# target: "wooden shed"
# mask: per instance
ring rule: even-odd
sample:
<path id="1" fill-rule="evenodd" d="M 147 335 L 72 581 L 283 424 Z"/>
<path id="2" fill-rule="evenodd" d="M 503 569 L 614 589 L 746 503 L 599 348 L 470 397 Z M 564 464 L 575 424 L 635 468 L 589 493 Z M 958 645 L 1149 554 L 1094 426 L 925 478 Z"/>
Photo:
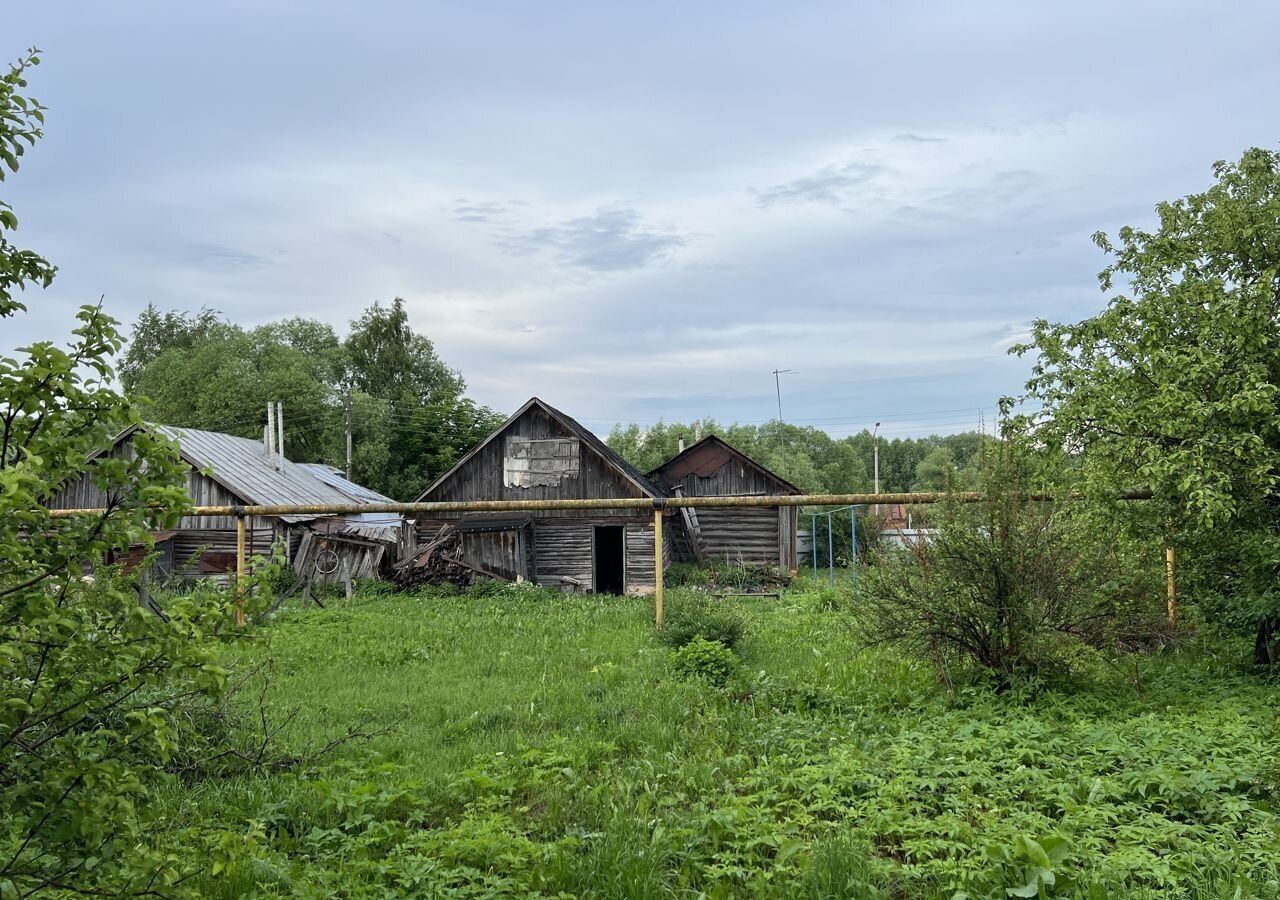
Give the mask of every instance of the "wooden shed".
<path id="1" fill-rule="evenodd" d="M 465 562 L 513 580 L 517 578 L 572 591 L 621 594 L 653 592 L 656 584 L 652 510 L 605 509 L 597 510 L 536 511 L 525 514 L 450 514 L 418 519 L 418 544 L 428 543 L 445 525 L 461 530 Z M 535 397 L 420 494 L 418 501 L 598 499 L 622 498 L 651 499 L 664 496 L 660 489 L 578 422 Z"/>
<path id="2" fill-rule="evenodd" d="M 797 566 L 797 507 L 706 508 L 681 510 L 672 520 L 673 549 L 678 560 L 702 562 L 717 560 L 737 564 L 777 566 L 784 571 L 794 571 Z M 673 496 L 702 497 L 778 495 L 799 495 L 805 492 L 714 435 L 709 435 L 683 451 L 648 476 L 660 488 Z"/>
<path id="3" fill-rule="evenodd" d="M 94 457 L 133 457 L 132 438 L 141 427 L 175 441 L 181 458 L 188 466 L 185 488 L 195 506 L 306 504 L 342 504 L 352 502 L 349 497 L 315 477 L 311 472 L 277 454 L 269 455 L 262 442 L 209 431 L 151 424 L 131 427 L 116 437 L 111 447 L 92 457 L 82 477 L 58 490 L 48 504 L 50 508 L 102 508 L 108 497 L 93 481 Z M 234 572 L 236 565 L 236 524 L 234 516 L 194 517 L 183 517 L 174 531 L 164 533 L 165 557 L 173 574 L 194 577 Z M 321 517 L 309 516 L 246 517 L 246 542 L 249 555 L 266 555 L 278 544 L 291 560 L 302 538 L 302 526 Z"/>

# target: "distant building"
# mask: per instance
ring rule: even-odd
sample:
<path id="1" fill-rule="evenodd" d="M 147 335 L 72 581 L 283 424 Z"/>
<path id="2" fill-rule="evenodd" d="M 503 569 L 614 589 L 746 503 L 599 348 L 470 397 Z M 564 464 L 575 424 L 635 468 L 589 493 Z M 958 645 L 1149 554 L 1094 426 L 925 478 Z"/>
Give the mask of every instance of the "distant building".
<path id="1" fill-rule="evenodd" d="M 677 560 L 698 562 L 721 561 L 732 564 L 776 566 L 785 571 L 795 571 L 798 560 L 798 507 L 791 506 L 681 509 L 672 517 L 672 541 Z M 709 435 L 681 452 L 648 475 L 671 496 L 706 497 L 801 495 L 803 491 L 715 435 Z"/>
<path id="2" fill-rule="evenodd" d="M 932 531 L 922 527 L 912 527 L 921 524 L 905 504 L 895 504 L 884 507 L 889 512 L 881 527 L 880 536 L 885 545 L 909 548 L 927 540 Z"/>

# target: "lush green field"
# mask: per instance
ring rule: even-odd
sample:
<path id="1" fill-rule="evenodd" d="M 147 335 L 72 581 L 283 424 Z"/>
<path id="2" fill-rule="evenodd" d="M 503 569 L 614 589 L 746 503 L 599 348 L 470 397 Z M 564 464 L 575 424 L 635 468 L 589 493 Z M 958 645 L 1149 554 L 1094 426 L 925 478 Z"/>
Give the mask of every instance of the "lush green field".
<path id="1" fill-rule="evenodd" d="M 276 722 L 297 711 L 277 739 L 287 751 L 322 744 L 357 719 L 393 732 L 344 746 L 309 771 L 175 789 L 154 810 L 160 832 L 207 822 L 236 823 L 258 860 L 208 877 L 202 889 L 210 896 L 424 896 L 1003 897 L 1007 896 L 1280 897 L 1274 688 L 1244 671 L 1235 653 L 1186 652 L 1093 666 L 1074 681 L 997 696 L 979 685 L 943 691 L 928 665 L 862 650 L 853 617 L 816 593 L 741 605 L 747 628 L 741 670 L 724 688 L 674 674 L 671 650 L 654 640 L 649 601 L 556 596 L 512 586 L 493 595 L 454 598 L 361 595 L 352 605 L 292 612 L 263 629 L 236 666 L 270 659 L 269 709 Z"/>

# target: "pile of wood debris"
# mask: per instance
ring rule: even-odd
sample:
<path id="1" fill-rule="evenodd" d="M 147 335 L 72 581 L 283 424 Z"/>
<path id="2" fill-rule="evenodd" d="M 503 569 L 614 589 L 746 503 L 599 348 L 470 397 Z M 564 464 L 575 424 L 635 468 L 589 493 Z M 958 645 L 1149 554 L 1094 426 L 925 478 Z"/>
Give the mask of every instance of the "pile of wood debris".
<path id="1" fill-rule="evenodd" d="M 423 585 L 436 585 L 449 584 L 464 589 L 478 579 L 506 580 L 499 575 L 469 564 L 462 560 L 462 539 L 459 531 L 446 527 L 428 544 L 420 548 L 415 555 L 396 564 L 392 571 L 392 581 L 402 590 L 410 590 Z"/>

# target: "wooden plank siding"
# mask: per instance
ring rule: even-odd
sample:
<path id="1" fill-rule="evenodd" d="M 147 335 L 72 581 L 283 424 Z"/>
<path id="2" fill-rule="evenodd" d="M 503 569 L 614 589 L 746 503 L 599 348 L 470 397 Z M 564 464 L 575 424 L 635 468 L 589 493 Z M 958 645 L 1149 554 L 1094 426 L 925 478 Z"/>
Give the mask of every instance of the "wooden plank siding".
<path id="1" fill-rule="evenodd" d="M 655 487 L 582 426 L 535 398 L 470 454 L 418 497 L 421 501 L 630 499 L 660 496 Z M 536 583 L 579 592 L 594 591 L 595 526 L 624 526 L 623 544 L 626 593 L 646 593 L 655 590 L 652 510 L 605 509 L 597 510 L 540 510 L 532 513 L 523 545 L 508 537 L 513 531 L 490 531 L 477 541 L 464 533 L 464 561 L 512 578 L 517 571 Z M 417 538 L 420 546 L 433 539 L 444 525 L 460 525 L 463 515 L 437 515 L 417 521 Z M 528 442 L 547 442 L 550 446 L 530 451 Z M 668 541 L 664 562 L 671 560 Z"/>
<path id="2" fill-rule="evenodd" d="M 706 559 L 741 565 L 776 565 L 786 571 L 795 570 L 798 560 L 796 543 L 798 511 L 795 507 L 743 508 L 701 508 L 696 512 Z M 649 475 L 667 489 L 687 497 L 743 496 L 777 494 L 799 494 L 800 490 L 712 435 L 679 454 Z M 681 521 L 670 519 L 676 560 L 696 561 L 689 534 Z"/>
<path id="3" fill-rule="evenodd" d="M 185 516 L 178 521 L 172 541 L 173 573 L 180 576 L 190 577 L 235 571 L 236 523 L 234 516 L 199 517 Z M 106 508 L 111 496 L 95 483 L 91 472 L 85 472 L 77 479 L 62 487 L 46 502 L 49 509 L 91 509 Z M 245 500 L 235 495 L 206 475 L 189 466 L 185 475 L 185 488 L 195 506 L 246 504 Z M 246 549 L 249 556 L 270 554 L 273 542 L 285 539 L 289 529 L 278 518 L 246 517 Z M 126 439 L 102 455 L 113 458 L 133 459 L 137 456 L 131 443 Z"/>
<path id="4" fill-rule="evenodd" d="M 619 517 L 583 518 L 551 517 L 534 519 L 518 546 L 513 538 L 516 530 L 463 535 L 463 561 L 514 580 L 517 572 L 534 583 L 572 592 L 594 592 L 594 527 L 599 526 L 625 526 L 626 593 L 651 593 L 655 588 L 652 514 L 647 512 L 645 521 Z M 460 518 L 440 518 L 417 522 L 419 546 L 429 543 L 445 525 L 458 526 Z M 664 559 L 672 560 L 671 526 L 674 519 L 668 514 L 664 529 Z M 580 583 L 565 582 L 565 577 Z"/>
<path id="5" fill-rule="evenodd" d="M 561 477 L 559 484 L 509 488 L 504 479 L 504 455 L 508 436 L 523 440 L 578 439 L 575 435 L 535 404 L 509 424 L 503 433 L 483 447 L 445 480 L 420 499 L 431 501 L 603 499 L 618 497 L 633 498 L 645 496 L 588 446 L 580 447 L 578 475 Z M 643 519 L 652 514 L 644 510 L 598 510 L 599 518 Z M 537 513 L 538 520 L 582 517 L 582 510 L 544 510 Z"/>
<path id="6" fill-rule="evenodd" d="M 509 530 L 461 534 L 463 561 L 512 580 L 518 578 L 531 579 L 527 556 L 530 529 L 526 526 Z"/>

